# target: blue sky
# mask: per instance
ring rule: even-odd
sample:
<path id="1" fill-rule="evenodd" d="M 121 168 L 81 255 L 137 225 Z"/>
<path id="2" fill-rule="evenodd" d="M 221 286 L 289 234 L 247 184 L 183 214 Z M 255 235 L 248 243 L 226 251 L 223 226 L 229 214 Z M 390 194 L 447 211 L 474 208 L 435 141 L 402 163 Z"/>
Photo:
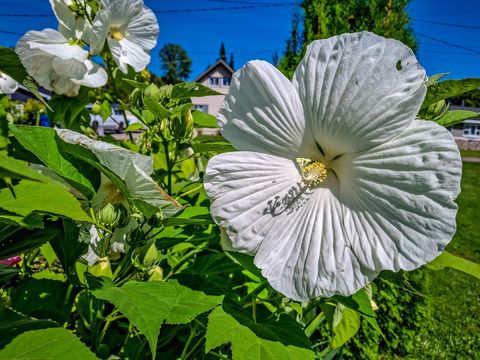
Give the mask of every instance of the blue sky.
<path id="1" fill-rule="evenodd" d="M 162 0 L 145 0 L 145 4 L 152 9 L 159 11 L 160 36 L 158 44 L 152 53 L 150 69 L 156 73 L 160 73 L 160 62 L 158 58 L 158 51 L 166 42 L 179 43 L 186 49 L 193 61 L 192 78 L 200 74 L 207 66 L 216 60 L 221 42 L 224 42 L 228 53 L 233 52 L 237 68 L 249 60 L 260 59 L 271 61 L 273 55 L 276 51 L 281 55 L 290 32 L 291 18 L 295 5 L 287 5 L 295 1 L 259 0 L 178 0 L 174 1 Z M 409 11 L 413 18 L 413 26 L 420 44 L 420 49 L 416 55 L 429 74 L 449 72 L 451 78 L 480 77 L 480 2 L 476 0 L 414 0 L 409 7 Z M 23 33 L 31 29 L 40 30 L 47 27 L 56 28 L 56 19 L 51 16 L 29 17 L 8 17 L 0 16 L 0 45 L 13 47 L 20 36 L 4 32 Z M 34 14 L 47 15 L 51 13 L 49 2 L 45 0 L 1 0 L 0 14 Z M 283 3 L 287 6 L 249 9 L 239 7 L 247 7 L 251 4 L 267 4 Z M 207 11 L 185 12 L 167 12 L 173 10 L 187 10 L 190 9 L 211 9 Z M 470 28 L 429 23 L 429 21 L 466 26 Z M 238 7 L 235 10 L 218 10 L 227 7 Z"/>

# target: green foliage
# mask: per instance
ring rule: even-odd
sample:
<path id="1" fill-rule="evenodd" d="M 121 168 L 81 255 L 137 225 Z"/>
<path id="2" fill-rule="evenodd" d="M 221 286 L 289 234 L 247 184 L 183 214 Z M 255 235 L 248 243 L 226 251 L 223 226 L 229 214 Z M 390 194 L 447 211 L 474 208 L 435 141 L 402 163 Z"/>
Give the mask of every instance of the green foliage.
<path id="1" fill-rule="evenodd" d="M 446 268 L 451 268 L 465 273 L 473 276 L 480 280 L 480 265 L 468 260 L 466 260 L 457 256 L 453 255 L 446 251 L 443 252 L 443 253 L 431 262 L 426 265 L 429 268 L 433 270 L 442 270 Z"/>
<path id="2" fill-rule="evenodd" d="M 25 332 L 18 336 L 2 350 L 0 350 L 0 359 L 28 359 L 37 360 L 44 359 L 53 359 L 58 360 L 63 359 L 82 360 L 97 359 L 71 332 L 62 328 L 52 328 L 50 329 L 33 330 Z"/>
<path id="3" fill-rule="evenodd" d="M 1 46 L 0 47 L 0 71 L 8 75 L 14 79 L 14 80 L 23 85 L 31 91 L 39 100 L 45 104 L 45 101 L 38 91 L 37 87 L 31 77 L 27 72 L 14 50 Z"/>
<path id="4" fill-rule="evenodd" d="M 415 51 L 417 47 L 417 42 L 410 24 L 411 19 L 407 12 L 407 6 L 411 0 L 350 0 L 340 1 L 318 0 L 303 0 L 300 5 L 303 14 L 297 13 L 293 14 L 291 35 L 286 44 L 286 51 L 279 65 L 280 70 L 289 77 L 291 77 L 298 63 L 305 53 L 307 45 L 314 40 L 328 38 L 332 36 L 366 30 L 388 38 L 394 38 L 404 43 Z"/>
<path id="5" fill-rule="evenodd" d="M 291 345 L 286 346 L 279 342 L 270 341 L 257 336 L 253 331 L 236 320 L 235 317 L 225 312 L 221 307 L 216 307 L 209 316 L 208 327 L 206 335 L 206 343 L 205 348 L 206 352 L 219 347 L 224 344 L 230 343 L 232 354 L 234 360 L 246 359 L 251 360 L 261 360 L 292 359 L 304 360 L 315 358 L 315 354 L 311 350 Z"/>
<path id="6" fill-rule="evenodd" d="M 155 357 L 158 334 L 162 324 L 179 324 L 189 322 L 202 313 L 211 309 L 221 303 L 221 297 L 206 295 L 183 286 L 174 281 L 164 282 L 136 282 L 130 281 L 119 287 L 115 287 L 113 283 L 106 278 L 89 278 L 88 282 L 90 289 L 95 297 L 113 303 L 148 339 L 152 352 Z"/>
<path id="7" fill-rule="evenodd" d="M 191 72 L 191 60 L 188 56 L 187 52 L 178 44 L 173 44 L 165 44 L 161 49 L 159 54 L 162 62 L 161 68 L 163 69 L 162 81 L 167 84 L 175 84 L 187 80 Z"/>

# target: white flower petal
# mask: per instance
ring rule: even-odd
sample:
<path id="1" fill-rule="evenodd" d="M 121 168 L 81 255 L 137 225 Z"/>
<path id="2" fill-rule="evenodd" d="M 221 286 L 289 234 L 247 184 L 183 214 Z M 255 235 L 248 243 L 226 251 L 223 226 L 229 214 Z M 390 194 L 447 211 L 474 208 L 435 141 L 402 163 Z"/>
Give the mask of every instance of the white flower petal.
<path id="1" fill-rule="evenodd" d="M 149 9 L 142 6 L 141 10 L 134 12 L 134 15 L 128 23 L 126 29 L 127 38 L 146 51 L 153 49 L 156 45 L 159 34 L 159 27 L 157 19 L 154 13 Z"/>
<path id="2" fill-rule="evenodd" d="M 46 53 L 63 59 L 76 59 L 80 61 L 86 60 L 88 56 L 88 52 L 77 45 L 72 45 L 68 44 L 68 41 L 62 34 L 55 30 L 51 29 L 45 29 L 41 31 L 30 31 L 26 33 L 22 39 L 27 42 L 30 49 L 36 49 L 41 50 Z"/>
<path id="3" fill-rule="evenodd" d="M 286 197 L 289 191 L 296 189 L 301 179 L 297 168 L 293 161 L 272 155 L 242 151 L 217 155 L 209 161 L 205 174 L 204 185 L 207 194 L 212 201 L 211 212 L 213 218 L 226 232 L 236 250 L 248 253 L 254 254 L 260 243 L 271 227 L 272 213 L 285 211 L 285 205 L 280 202 Z"/>
<path id="4" fill-rule="evenodd" d="M 80 84 L 88 87 L 97 88 L 106 85 L 108 79 L 108 75 L 106 71 L 99 65 L 89 60 L 87 60 L 84 62 L 87 68 L 87 72 L 85 73 L 83 78 L 80 82 Z"/>
<path id="5" fill-rule="evenodd" d="M 59 23 L 59 32 L 68 39 L 74 37 L 75 33 L 75 27 L 76 23 L 75 20 L 75 16 L 73 12 L 63 0 L 50 0 L 51 7 Z"/>
<path id="6" fill-rule="evenodd" d="M 223 136 L 227 139 L 239 150 L 257 151 L 290 158 L 294 158 L 304 149 L 309 149 L 309 154 L 303 153 L 303 157 L 309 157 L 316 146 L 311 144 L 313 139 L 310 134 L 305 132 L 305 123 L 302 104 L 291 82 L 272 65 L 264 61 L 251 61 L 233 75 L 229 93 L 225 99 L 218 116 L 218 120 Z"/>
<path id="7" fill-rule="evenodd" d="M 350 234 L 352 250 L 362 264 L 372 270 L 379 271 L 385 269 L 397 271 L 401 269 L 410 270 L 417 268 L 439 255 L 451 239 L 455 231 L 455 218 L 458 206 L 453 202 L 460 190 L 461 162 L 458 149 L 449 131 L 433 122 L 416 120 L 398 136 L 372 149 L 340 158 L 334 166 L 336 172 L 341 180 L 341 201 L 344 205 L 344 216 L 345 228 Z"/>
<path id="8" fill-rule="evenodd" d="M 90 52 L 95 55 L 96 54 L 100 54 L 104 47 L 108 34 L 110 30 L 110 26 L 108 16 L 108 12 L 101 10 L 97 12 L 94 20 L 91 32 L 92 32 L 90 46 Z"/>
<path id="9" fill-rule="evenodd" d="M 0 94 L 13 94 L 18 88 L 18 84 L 14 79 L 7 75 L 0 72 Z"/>
<path id="10" fill-rule="evenodd" d="M 318 143 L 329 158 L 349 152 L 359 151 L 381 143 L 396 135 L 414 119 L 423 101 L 426 90 L 424 83 L 425 71 L 418 63 L 413 52 L 399 41 L 384 38 L 368 32 L 345 34 L 327 39 L 314 41 L 308 47 L 306 55 L 300 63 L 295 73 L 293 82 L 298 91 L 305 110 L 305 116 Z"/>
<path id="11" fill-rule="evenodd" d="M 289 215 L 275 217 L 271 220 L 271 225 L 267 234 L 261 243 L 255 256 L 255 264 L 260 268 L 272 287 L 288 297 L 298 301 L 302 301 L 321 296 L 328 297 L 336 294 L 349 295 L 361 288 L 376 277 L 377 272 L 363 268 L 351 250 L 348 238 L 342 222 L 342 207 L 337 198 L 338 181 L 332 176 L 326 187 L 314 189 L 306 201 L 294 200 L 292 207 L 293 211 Z"/>
<path id="12" fill-rule="evenodd" d="M 87 68 L 84 62 L 74 59 L 70 59 L 54 58 L 52 64 L 53 69 L 57 75 L 68 78 L 72 80 L 79 80 L 83 78 L 87 72 Z"/>
<path id="13" fill-rule="evenodd" d="M 119 41 L 110 38 L 107 40 L 115 62 L 122 72 L 127 73 L 128 69 L 127 64 L 132 66 L 135 71 L 138 72 L 144 70 L 150 61 L 150 55 L 148 54 L 140 47 L 126 38 Z"/>
<path id="14" fill-rule="evenodd" d="M 73 97 L 77 96 L 80 89 L 80 85 L 74 82 L 68 77 L 60 76 L 53 73 L 49 88 L 58 94 Z"/>

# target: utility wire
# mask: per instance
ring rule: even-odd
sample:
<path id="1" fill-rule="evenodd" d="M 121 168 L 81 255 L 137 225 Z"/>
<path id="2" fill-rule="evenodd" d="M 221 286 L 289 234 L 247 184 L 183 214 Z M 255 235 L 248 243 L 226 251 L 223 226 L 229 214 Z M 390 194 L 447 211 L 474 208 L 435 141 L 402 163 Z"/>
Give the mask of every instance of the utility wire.
<path id="1" fill-rule="evenodd" d="M 421 37 L 435 41 L 449 46 L 461 49 L 480 55 L 480 51 L 464 46 L 453 43 L 443 40 L 427 35 L 420 33 L 417 32 L 416 34 Z"/>
<path id="2" fill-rule="evenodd" d="M 437 21 L 422 19 L 415 19 L 412 21 L 416 22 L 420 22 L 433 24 L 447 26 L 459 28 L 471 29 L 476 30 L 480 30 L 480 26 L 469 25 L 450 23 Z"/>
<path id="3" fill-rule="evenodd" d="M 0 33 L 4 34 L 17 35 L 22 36 L 25 34 L 14 32 L 2 30 L 0 30 Z"/>
<path id="4" fill-rule="evenodd" d="M 153 10 L 152 11 L 157 14 L 180 13 L 206 12 L 221 11 L 230 11 L 247 10 L 263 8 L 288 7 L 297 5 L 297 2 L 276 2 L 274 3 L 252 3 L 249 5 L 236 6 L 222 7 L 200 8 L 171 9 Z M 0 17 L 53 17 L 55 14 L 31 14 L 25 13 L 21 14 L 17 13 L 0 13 Z"/>

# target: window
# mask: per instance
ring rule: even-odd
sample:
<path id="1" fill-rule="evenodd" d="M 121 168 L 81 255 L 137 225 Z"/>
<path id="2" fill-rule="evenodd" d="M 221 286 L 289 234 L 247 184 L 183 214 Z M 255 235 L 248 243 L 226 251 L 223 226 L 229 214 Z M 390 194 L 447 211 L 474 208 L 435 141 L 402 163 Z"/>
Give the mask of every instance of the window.
<path id="1" fill-rule="evenodd" d="M 224 77 L 223 80 L 223 85 L 226 86 L 230 86 L 231 81 L 231 77 Z"/>
<path id="2" fill-rule="evenodd" d="M 480 137 L 480 124 L 464 124 L 464 130 L 463 128 L 464 136 L 479 137 Z"/>
<path id="3" fill-rule="evenodd" d="M 210 77 L 209 80 L 209 85 L 214 86 L 219 86 L 220 80 L 219 82 L 220 78 L 216 77 Z"/>
<path id="4" fill-rule="evenodd" d="M 193 107 L 194 110 L 198 110 L 205 113 L 208 113 L 208 105 L 206 104 L 194 104 Z"/>

